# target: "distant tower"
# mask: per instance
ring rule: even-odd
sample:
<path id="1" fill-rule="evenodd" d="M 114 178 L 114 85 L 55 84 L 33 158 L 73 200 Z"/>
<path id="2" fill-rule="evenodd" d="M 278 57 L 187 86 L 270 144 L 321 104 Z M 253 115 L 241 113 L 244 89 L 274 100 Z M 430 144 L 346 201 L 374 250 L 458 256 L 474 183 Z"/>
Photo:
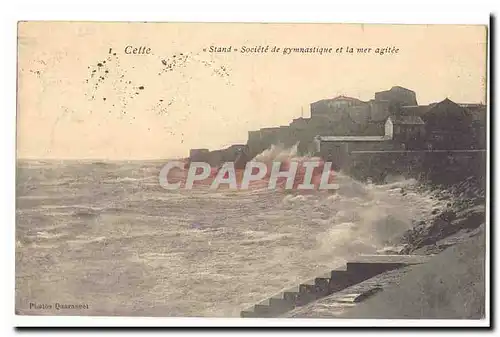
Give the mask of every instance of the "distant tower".
<path id="1" fill-rule="evenodd" d="M 304 116 L 303 110 L 303 106 L 301 106 L 301 118 L 305 117 Z"/>

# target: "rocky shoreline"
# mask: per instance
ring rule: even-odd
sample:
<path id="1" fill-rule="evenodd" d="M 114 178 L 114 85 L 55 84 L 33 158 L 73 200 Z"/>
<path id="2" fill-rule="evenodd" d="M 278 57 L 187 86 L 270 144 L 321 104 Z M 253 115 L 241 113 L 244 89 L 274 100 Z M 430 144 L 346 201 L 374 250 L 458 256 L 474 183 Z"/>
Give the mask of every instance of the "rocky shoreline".
<path id="1" fill-rule="evenodd" d="M 430 215 L 425 214 L 419 219 L 413 221 L 412 227 L 401 235 L 396 241 L 390 242 L 392 248 L 379 253 L 402 257 L 409 256 L 428 255 L 429 261 L 420 265 L 398 268 L 380 274 L 319 299 L 307 305 L 298 307 L 286 313 L 283 317 L 310 318 L 350 318 L 381 319 L 385 318 L 428 319 L 434 318 L 445 319 L 484 319 L 484 286 L 485 228 L 486 214 L 484 185 L 476 178 L 470 177 L 459 183 L 449 186 L 420 182 L 400 189 L 403 196 L 410 193 L 421 193 L 436 201 L 435 208 Z"/>
<path id="2" fill-rule="evenodd" d="M 412 227 L 394 239 L 389 239 L 387 248 L 374 255 L 360 255 L 347 263 L 345 268 L 341 267 L 323 274 L 272 296 L 241 312 L 241 317 L 269 317 L 338 318 L 347 315 L 352 318 L 372 317 L 383 313 L 375 309 L 357 312 L 358 305 L 390 290 L 403 292 L 396 297 L 391 297 L 384 302 L 397 301 L 392 306 L 403 303 L 401 299 L 410 296 L 420 299 L 414 306 L 403 305 L 403 309 L 391 315 L 398 318 L 483 317 L 484 311 L 481 305 L 484 298 L 484 273 L 482 265 L 485 254 L 484 233 L 486 216 L 485 199 L 485 190 L 480 180 L 470 177 L 459 183 L 446 186 L 419 181 L 399 187 L 403 198 L 407 195 L 420 194 L 430 201 L 435 208 L 412 222 Z M 474 297 L 474 301 L 469 301 L 467 305 L 456 305 L 453 296 Z M 400 288 L 401 282 L 410 282 L 412 286 Z M 442 266 L 450 267 L 445 278 L 440 278 L 446 268 Z M 441 302 L 434 300 L 442 297 L 451 299 Z M 461 253 L 465 248 L 468 252 L 466 256 Z M 447 279 L 457 279 L 454 284 Z M 432 262 L 430 267 L 423 266 Z M 451 308 L 446 307 L 451 303 Z"/>
<path id="3" fill-rule="evenodd" d="M 432 218 L 415 221 L 413 221 L 413 226 L 402 235 L 398 246 L 402 248 L 398 251 L 392 253 L 403 254 L 436 254 L 457 243 L 462 242 L 469 238 L 478 234 L 484 226 L 486 219 L 485 194 L 485 190 L 482 183 L 475 177 L 469 177 L 460 183 L 449 186 L 439 186 L 422 183 L 413 187 L 417 192 L 426 193 L 430 193 L 431 197 L 439 201 L 448 203 L 444 209 L 434 209 Z M 403 195 L 407 192 L 403 189 L 400 190 Z"/>

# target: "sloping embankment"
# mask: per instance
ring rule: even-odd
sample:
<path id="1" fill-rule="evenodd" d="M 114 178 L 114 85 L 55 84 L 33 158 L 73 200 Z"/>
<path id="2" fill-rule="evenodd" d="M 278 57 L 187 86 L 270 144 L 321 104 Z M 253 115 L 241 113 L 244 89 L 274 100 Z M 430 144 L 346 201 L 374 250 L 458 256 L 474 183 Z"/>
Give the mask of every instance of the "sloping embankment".
<path id="1" fill-rule="evenodd" d="M 296 308 L 286 313 L 281 317 L 300 318 L 346 318 L 369 319 L 479 319 L 485 316 L 485 244 L 484 227 L 479 234 L 436 255 L 429 257 L 429 261 L 423 264 L 413 265 L 385 272 L 304 306 Z"/>
<path id="2" fill-rule="evenodd" d="M 479 234 L 465 242 L 456 245 L 433 257 L 428 263 L 409 267 L 409 271 L 400 279 L 397 285 L 390 286 L 358 306 L 347 311 L 341 316 L 347 318 L 361 318 L 396 319 L 400 318 L 409 319 L 479 319 L 485 317 L 485 240 L 484 229 Z"/>

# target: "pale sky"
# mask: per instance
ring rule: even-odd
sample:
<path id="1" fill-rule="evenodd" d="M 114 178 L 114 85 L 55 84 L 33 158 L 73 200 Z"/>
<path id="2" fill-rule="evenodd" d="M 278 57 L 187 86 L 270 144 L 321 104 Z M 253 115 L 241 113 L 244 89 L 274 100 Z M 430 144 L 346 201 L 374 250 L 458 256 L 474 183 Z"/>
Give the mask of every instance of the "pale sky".
<path id="1" fill-rule="evenodd" d="M 416 91 L 418 104 L 427 104 L 448 98 L 459 103 L 484 103 L 486 92 L 486 26 L 311 24 L 184 24 L 144 23 L 53 23 L 31 22 L 19 24 L 18 115 L 17 153 L 19 158 L 114 159 L 155 159 L 187 156 L 190 148 L 218 148 L 247 141 L 247 131 L 266 127 L 286 125 L 294 118 L 309 115 L 309 103 L 341 94 L 368 100 L 377 92 L 398 85 Z M 214 46 L 240 48 L 260 46 L 333 48 L 333 54 L 303 54 L 262 53 L 244 54 L 237 52 L 214 54 L 202 50 Z M 374 48 L 397 47 L 398 54 L 349 54 L 344 51 L 348 46 Z M 129 46 L 151 48 L 151 54 L 125 55 L 125 48 Z M 338 47 L 343 47 L 343 53 L 334 53 Z M 176 59 L 172 72 L 167 68 Z"/>

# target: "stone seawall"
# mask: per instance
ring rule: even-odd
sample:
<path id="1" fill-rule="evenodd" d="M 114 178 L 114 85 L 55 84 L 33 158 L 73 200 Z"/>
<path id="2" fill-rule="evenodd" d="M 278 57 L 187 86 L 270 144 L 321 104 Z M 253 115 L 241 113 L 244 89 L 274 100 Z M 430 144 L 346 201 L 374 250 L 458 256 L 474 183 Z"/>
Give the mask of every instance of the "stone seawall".
<path id="1" fill-rule="evenodd" d="M 486 168 L 486 150 L 456 150 L 452 151 L 441 150 L 437 151 L 352 151 L 341 167 L 341 170 L 354 178 L 362 181 L 370 178 L 375 182 L 384 183 L 387 177 L 391 175 L 396 175 L 423 180 L 442 185 L 448 185 L 458 183 L 471 176 L 480 177 L 485 176 Z"/>

